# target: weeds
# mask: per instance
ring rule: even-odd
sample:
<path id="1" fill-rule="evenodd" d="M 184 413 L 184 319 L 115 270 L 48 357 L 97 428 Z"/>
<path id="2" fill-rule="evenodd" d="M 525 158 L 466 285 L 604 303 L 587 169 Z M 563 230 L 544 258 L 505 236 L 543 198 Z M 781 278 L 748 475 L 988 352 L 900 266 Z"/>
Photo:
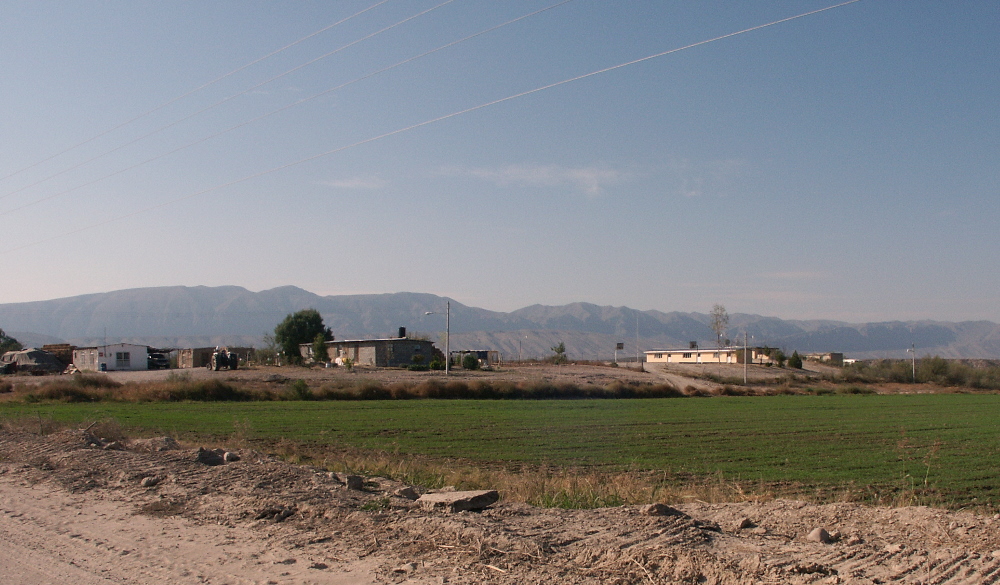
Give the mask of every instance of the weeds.
<path id="1" fill-rule="evenodd" d="M 390 507 L 390 498 L 386 497 L 370 500 L 361 505 L 360 509 L 363 511 L 374 512 L 382 511 Z"/>
<path id="2" fill-rule="evenodd" d="M 842 375 L 843 380 L 850 383 L 882 383 L 886 382 L 899 383 L 926 383 L 952 387 L 965 387 L 980 390 L 1000 390 L 1000 367 L 993 363 L 973 365 L 957 360 L 947 360 L 937 356 L 920 358 L 914 363 L 909 360 L 887 359 L 858 362 L 844 368 Z"/>
<path id="3" fill-rule="evenodd" d="M 694 500 L 707 502 L 764 501 L 781 496 L 801 496 L 806 492 L 802 486 L 787 484 L 782 487 L 773 484 L 731 481 L 720 474 L 699 478 L 695 476 L 649 471 L 602 472 L 589 469 L 523 465 L 519 466 L 425 457 L 378 451 L 342 448 L 331 450 L 290 441 L 282 441 L 270 452 L 289 462 L 299 464 L 318 464 L 328 470 L 358 475 L 383 477 L 428 489 L 452 486 L 459 490 L 494 489 L 499 491 L 505 501 L 526 503 L 534 506 L 573 509 L 586 509 L 657 502 L 680 503 Z M 369 512 L 383 509 L 376 500 Z"/>
<path id="4" fill-rule="evenodd" d="M 684 397 L 685 393 L 678 390 L 673 385 L 630 382 L 616 382 L 603 386 L 544 382 L 519 383 L 507 381 L 444 381 L 432 379 L 415 383 L 399 383 L 386 385 L 372 380 L 359 381 L 353 384 L 327 383 L 318 390 L 316 397 L 322 400 L 391 400 L 426 399 L 479 399 L 492 400 L 585 398 L 655 398 Z"/>

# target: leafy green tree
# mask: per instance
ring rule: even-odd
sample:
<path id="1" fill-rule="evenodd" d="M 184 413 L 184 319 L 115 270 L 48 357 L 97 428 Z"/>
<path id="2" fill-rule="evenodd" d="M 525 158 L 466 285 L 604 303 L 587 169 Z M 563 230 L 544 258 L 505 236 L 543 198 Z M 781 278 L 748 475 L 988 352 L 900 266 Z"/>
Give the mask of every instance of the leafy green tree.
<path id="1" fill-rule="evenodd" d="M 325 333 L 317 333 L 313 340 L 312 350 L 313 348 L 313 358 L 316 362 L 320 362 L 324 363 L 329 361 L 329 356 L 326 344 L 327 339 Z"/>
<path id="2" fill-rule="evenodd" d="M 23 349 L 23 346 L 14 338 L 9 336 L 0 328 L 0 354 L 9 351 L 15 351 Z"/>
<path id="3" fill-rule="evenodd" d="M 566 347 L 564 342 L 560 342 L 560 343 L 550 348 L 554 355 L 549 358 L 552 363 L 557 364 L 562 364 L 568 361 L 566 354 Z"/>
<path id="4" fill-rule="evenodd" d="M 325 340 L 333 340 L 332 331 L 325 326 L 319 312 L 314 309 L 305 309 L 289 315 L 275 328 L 274 339 L 290 363 L 301 363 L 302 359 L 299 348 L 302 343 L 313 343 L 318 335 L 322 335 Z"/>
<path id="5" fill-rule="evenodd" d="M 795 369 L 802 369 L 803 364 L 801 356 L 797 353 L 796 349 L 789 358 L 787 363 L 788 367 Z"/>
<path id="6" fill-rule="evenodd" d="M 465 354 L 462 360 L 462 365 L 464 369 L 471 370 L 479 370 L 479 361 L 476 355 L 469 353 L 471 354 Z"/>

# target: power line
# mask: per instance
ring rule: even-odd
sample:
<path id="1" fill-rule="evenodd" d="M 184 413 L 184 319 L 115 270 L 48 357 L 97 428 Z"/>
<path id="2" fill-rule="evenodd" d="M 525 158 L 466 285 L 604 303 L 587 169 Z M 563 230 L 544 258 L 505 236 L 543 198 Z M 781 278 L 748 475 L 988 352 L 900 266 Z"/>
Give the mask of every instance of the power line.
<path id="1" fill-rule="evenodd" d="M 9 249 L 7 253 L 17 251 L 67 236 L 79 233 L 126 219 L 238 184 L 277 172 L 308 162 L 386 138 L 407 132 L 459 116 L 567 84 L 648 61 L 685 50 L 744 34 L 860 2 L 862 0 L 850 0 L 838 4 L 770 22 L 654 54 L 559 81 L 444 115 L 356 142 L 236 179 L 141 209 L 114 217 L 54 236 Z"/>
<path id="2" fill-rule="evenodd" d="M 125 121 L 84 141 L 69 147 L 35 163 L 0 178 L 0 182 L 6 180 L 78 148 L 126 126 L 212 85 L 320 34 L 369 11 L 391 0 L 381 0 L 375 4 L 314 32 L 251 62 L 218 77 L 181 95 L 171 99 L 147 111 Z M 14 193 L 10 193 L 0 198 L 6 197 Z"/>
<path id="3" fill-rule="evenodd" d="M 328 89 L 228 128 L 127 167 L 74 187 L 38 199 L 19 206 L 0 210 L 0 217 L 14 213 L 24 209 L 69 193 L 81 188 L 93 185 L 107 179 L 135 169 L 170 155 L 207 141 L 305 103 L 409 63 L 477 37 L 550 10 L 574 0 L 563 0 L 557 3 L 505 22 L 438 47 Z M 124 145 L 115 150 L 128 146 Z"/>
<path id="4" fill-rule="evenodd" d="M 154 130 L 123 144 L 54 174 L 1 196 L 0 200 L 13 195 L 84 166 L 109 154 L 116 152 L 213 109 L 230 101 L 284 77 L 357 44 L 451 3 L 456 0 L 446 0 L 439 4 L 354 41 L 248 88 L 242 91 L 227 97 L 213 104 Z"/>

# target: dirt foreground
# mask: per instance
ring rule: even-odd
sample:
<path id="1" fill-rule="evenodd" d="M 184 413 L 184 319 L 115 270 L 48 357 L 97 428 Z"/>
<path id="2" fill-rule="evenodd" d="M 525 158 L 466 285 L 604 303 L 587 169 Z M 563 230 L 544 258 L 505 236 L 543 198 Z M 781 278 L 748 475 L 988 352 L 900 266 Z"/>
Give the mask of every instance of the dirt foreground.
<path id="1" fill-rule="evenodd" d="M 1000 519 L 926 508 L 868 508 L 851 504 L 812 505 L 794 501 L 724 504 L 690 503 L 676 506 L 665 515 L 647 515 L 637 506 L 590 510 L 539 509 L 503 501 L 481 512 L 428 511 L 408 499 L 391 495 L 403 485 L 381 478 L 364 478 L 363 489 L 350 489 L 321 469 L 288 464 L 251 451 L 235 451 L 240 460 L 203 464 L 196 449 L 173 448 L 165 438 L 103 446 L 85 430 L 70 430 L 46 436 L 0 430 L 0 565 L 5 583 L 28 585 L 54 583 L 94 584 L 213 583 L 217 584 L 522 583 L 936 583 L 997 583 L 1000 579 Z M 831 535 L 827 543 L 809 539 L 820 527 Z"/>

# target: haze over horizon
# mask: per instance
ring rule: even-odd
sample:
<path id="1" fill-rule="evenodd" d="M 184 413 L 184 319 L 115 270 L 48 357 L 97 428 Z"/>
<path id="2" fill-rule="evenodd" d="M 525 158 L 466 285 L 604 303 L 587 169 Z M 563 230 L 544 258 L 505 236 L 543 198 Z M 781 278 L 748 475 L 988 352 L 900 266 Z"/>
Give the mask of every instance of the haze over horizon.
<path id="1" fill-rule="evenodd" d="M 1000 116 L 996 115 L 995 55 L 1000 53 L 1000 5 L 988 2 L 899 4 L 862 0 L 806 16 L 838 2 L 777 0 L 769 3 L 548 1 L 406 0 L 281 4 L 255 1 L 176 5 L 117 1 L 44 4 L 24 0 L 0 6 L 0 48 L 5 56 L 5 90 L 0 96 L 0 226 L 5 267 L 0 303 L 36 301 L 131 288 L 234 284 L 256 292 L 290 284 L 321 295 L 424 291 L 495 311 L 578 302 L 705 314 L 718 302 L 730 312 L 855 322 L 1000 320 L 1000 228 Z M 470 111 L 465 110 L 660 53 L 661 56 Z"/>

